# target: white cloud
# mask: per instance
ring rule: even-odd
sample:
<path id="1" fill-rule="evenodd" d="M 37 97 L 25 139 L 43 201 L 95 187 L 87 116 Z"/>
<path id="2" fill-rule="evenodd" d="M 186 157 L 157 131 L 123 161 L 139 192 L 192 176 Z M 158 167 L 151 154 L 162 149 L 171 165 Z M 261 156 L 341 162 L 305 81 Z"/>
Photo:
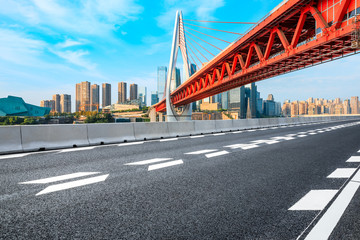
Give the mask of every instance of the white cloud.
<path id="1" fill-rule="evenodd" d="M 86 44 L 86 41 L 85 40 L 77 41 L 70 39 L 66 39 L 64 42 L 56 44 L 56 47 L 62 48 L 66 48 L 76 46 L 82 45 Z"/>
<path id="2" fill-rule="evenodd" d="M 90 0 L 84 1 L 36 0 L 29 1 L 21 0 L 0 0 L 1 7 L 0 14 L 4 15 L 18 21 L 32 26 L 41 28 L 46 27 L 59 32 L 63 31 L 70 34 L 76 34 L 93 35 L 101 37 L 108 37 L 113 30 L 115 25 L 120 25 L 132 20 L 136 20 L 141 11 L 144 9 L 133 0 Z"/>
<path id="3" fill-rule="evenodd" d="M 92 63 L 84 58 L 82 57 L 90 54 L 88 53 L 90 52 L 82 50 L 78 50 L 74 51 L 67 50 L 65 51 L 52 51 L 53 53 L 69 62 L 73 64 L 84 68 L 88 70 L 95 70 L 96 66 L 96 64 Z"/>

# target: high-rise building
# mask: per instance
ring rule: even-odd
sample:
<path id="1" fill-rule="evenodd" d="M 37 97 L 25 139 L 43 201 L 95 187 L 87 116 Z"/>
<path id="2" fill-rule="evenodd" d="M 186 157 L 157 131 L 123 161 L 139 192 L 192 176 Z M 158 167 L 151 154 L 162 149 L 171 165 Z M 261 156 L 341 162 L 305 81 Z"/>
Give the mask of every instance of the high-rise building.
<path id="1" fill-rule="evenodd" d="M 53 100 L 42 100 L 40 104 L 40 107 L 46 107 L 51 109 L 51 112 L 54 112 L 55 110 L 55 101 Z"/>
<path id="2" fill-rule="evenodd" d="M 221 105 L 222 109 L 228 109 L 228 97 L 229 91 L 221 93 L 222 97 L 221 95 Z"/>
<path id="3" fill-rule="evenodd" d="M 153 105 L 159 102 L 158 94 L 157 91 L 152 91 L 151 94 L 151 105 Z"/>
<path id="4" fill-rule="evenodd" d="M 141 86 L 139 87 L 138 88 L 138 96 L 141 102 L 142 107 L 143 106 L 147 106 L 147 88 L 145 87 Z"/>
<path id="5" fill-rule="evenodd" d="M 360 113 L 359 106 L 359 97 L 357 96 L 352 96 L 350 100 L 351 114 L 358 114 Z"/>
<path id="6" fill-rule="evenodd" d="M 130 101 L 138 99 L 138 85 L 136 84 L 131 84 L 130 87 Z"/>
<path id="7" fill-rule="evenodd" d="M 111 84 L 105 83 L 103 83 L 102 86 L 102 108 L 106 107 L 107 106 L 111 105 Z"/>
<path id="8" fill-rule="evenodd" d="M 179 86 L 181 85 L 181 77 L 180 70 L 179 68 L 175 68 L 175 71 L 172 72 L 171 84 L 172 84 L 170 89 L 173 90 L 174 90 Z"/>
<path id="9" fill-rule="evenodd" d="M 76 84 L 76 94 L 75 98 L 76 96 L 75 107 L 75 112 L 79 112 L 80 111 L 81 97 L 81 83 L 77 83 L 79 84 Z"/>
<path id="10" fill-rule="evenodd" d="M 343 104 L 344 110 L 344 114 L 351 114 L 350 104 L 350 100 L 349 99 L 345 99 L 347 100 L 344 100 Z"/>
<path id="11" fill-rule="evenodd" d="M 91 97 L 90 103 L 91 101 L 90 110 L 91 111 L 97 111 L 99 107 L 100 103 L 100 90 L 99 86 L 100 85 L 94 84 L 92 85 L 91 86 L 91 94 L 90 99 Z"/>
<path id="12" fill-rule="evenodd" d="M 254 118 L 258 116 L 258 112 L 257 108 L 258 104 L 257 101 L 258 95 L 257 88 L 254 82 L 248 87 L 242 86 L 238 88 L 233 89 L 228 92 L 228 110 L 231 111 L 235 111 L 239 112 L 239 118 L 243 119 L 249 117 Z"/>
<path id="13" fill-rule="evenodd" d="M 71 95 L 65 94 L 61 94 L 60 97 L 60 103 L 61 113 L 71 113 Z"/>
<path id="14" fill-rule="evenodd" d="M 61 113 L 59 112 L 61 112 L 60 101 L 60 96 L 59 94 L 55 94 L 54 96 L 53 94 L 53 99 L 55 106 L 55 112 Z"/>
<path id="15" fill-rule="evenodd" d="M 118 103 L 125 103 L 127 100 L 127 83 L 125 82 L 119 82 L 118 85 Z"/>
<path id="16" fill-rule="evenodd" d="M 190 76 L 191 76 L 197 71 L 196 64 L 192 63 L 190 65 Z"/>
<path id="17" fill-rule="evenodd" d="M 86 81 L 78 84 L 76 84 L 76 111 L 90 111 L 90 82 Z"/>
<path id="18" fill-rule="evenodd" d="M 159 100 L 162 100 L 164 96 L 166 80 L 167 76 L 167 67 L 163 66 L 159 66 L 157 70 L 157 88 L 158 96 Z"/>

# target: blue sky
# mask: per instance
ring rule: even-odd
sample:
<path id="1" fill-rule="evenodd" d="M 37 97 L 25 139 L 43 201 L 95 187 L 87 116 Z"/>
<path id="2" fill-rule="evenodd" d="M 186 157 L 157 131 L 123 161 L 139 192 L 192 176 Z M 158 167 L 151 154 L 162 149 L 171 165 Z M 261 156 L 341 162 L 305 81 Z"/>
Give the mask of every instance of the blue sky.
<path id="1" fill-rule="evenodd" d="M 110 0 L 0 0 L 0 97 L 11 95 L 23 97 L 27 102 L 38 105 L 42 99 L 51 99 L 53 94 L 71 94 L 74 108 L 75 94 L 75 84 L 82 81 L 100 84 L 106 82 L 112 84 L 112 101 L 117 102 L 117 82 L 124 81 L 148 87 L 148 95 L 156 89 L 157 66 L 168 65 L 169 61 L 173 27 L 176 10 L 182 10 L 185 19 L 256 22 L 282 1 L 254 0 L 245 1 L 231 0 L 166 0 L 162 1 Z M 332 99 L 336 97 L 347 98 L 360 94 L 360 56 L 357 55 L 330 63 L 263 81 L 257 84 L 263 98 L 272 93 L 277 101 L 306 99 L 310 97 L 320 97 Z M 209 23 L 202 26 L 224 29 L 236 32 L 244 32 L 249 26 L 239 25 Z M 209 33 L 229 41 L 234 41 L 237 36 L 225 33 Z M 214 44 L 222 48 L 227 45 L 215 40 Z M 219 53 L 213 48 L 213 53 Z"/>

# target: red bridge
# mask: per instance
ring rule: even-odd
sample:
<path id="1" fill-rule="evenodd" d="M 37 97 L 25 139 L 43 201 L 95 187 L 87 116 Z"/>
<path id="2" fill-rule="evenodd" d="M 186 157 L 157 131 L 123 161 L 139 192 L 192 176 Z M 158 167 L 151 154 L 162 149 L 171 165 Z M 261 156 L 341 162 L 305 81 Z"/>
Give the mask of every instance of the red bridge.
<path id="1" fill-rule="evenodd" d="M 325 62 L 334 60 L 352 54 L 356 54 L 359 47 L 359 23 L 356 16 L 360 13 L 360 0 L 289 0 L 271 12 L 240 38 L 231 44 L 195 73 L 190 78 L 171 93 L 171 103 L 177 107 L 251 83 Z M 154 106 L 156 110 L 162 112 L 166 110 L 166 102 L 165 98 Z"/>

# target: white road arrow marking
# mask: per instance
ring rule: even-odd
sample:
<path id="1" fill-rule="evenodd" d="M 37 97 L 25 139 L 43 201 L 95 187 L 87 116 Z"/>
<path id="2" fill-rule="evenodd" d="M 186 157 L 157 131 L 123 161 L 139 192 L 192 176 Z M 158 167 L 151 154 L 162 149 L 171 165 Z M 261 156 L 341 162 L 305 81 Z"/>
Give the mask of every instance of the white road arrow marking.
<path id="1" fill-rule="evenodd" d="M 18 183 L 21 184 L 44 184 L 49 183 L 66 180 L 74 178 L 77 178 L 90 175 L 98 174 L 101 172 L 80 172 L 76 173 L 69 174 L 53 177 L 41 179 L 30 181 Z"/>
<path id="2" fill-rule="evenodd" d="M 46 188 L 40 192 L 36 194 L 36 196 L 45 194 L 58 191 L 69 189 L 77 187 L 83 186 L 100 182 L 105 181 L 109 174 L 105 174 L 107 175 L 103 175 L 85 179 L 68 182 L 54 185 L 52 185 Z"/>
<path id="3" fill-rule="evenodd" d="M 236 144 L 232 145 L 225 146 L 223 147 L 227 147 L 232 149 L 236 149 L 240 148 L 244 150 L 255 148 L 259 147 L 258 145 L 254 144 Z"/>

